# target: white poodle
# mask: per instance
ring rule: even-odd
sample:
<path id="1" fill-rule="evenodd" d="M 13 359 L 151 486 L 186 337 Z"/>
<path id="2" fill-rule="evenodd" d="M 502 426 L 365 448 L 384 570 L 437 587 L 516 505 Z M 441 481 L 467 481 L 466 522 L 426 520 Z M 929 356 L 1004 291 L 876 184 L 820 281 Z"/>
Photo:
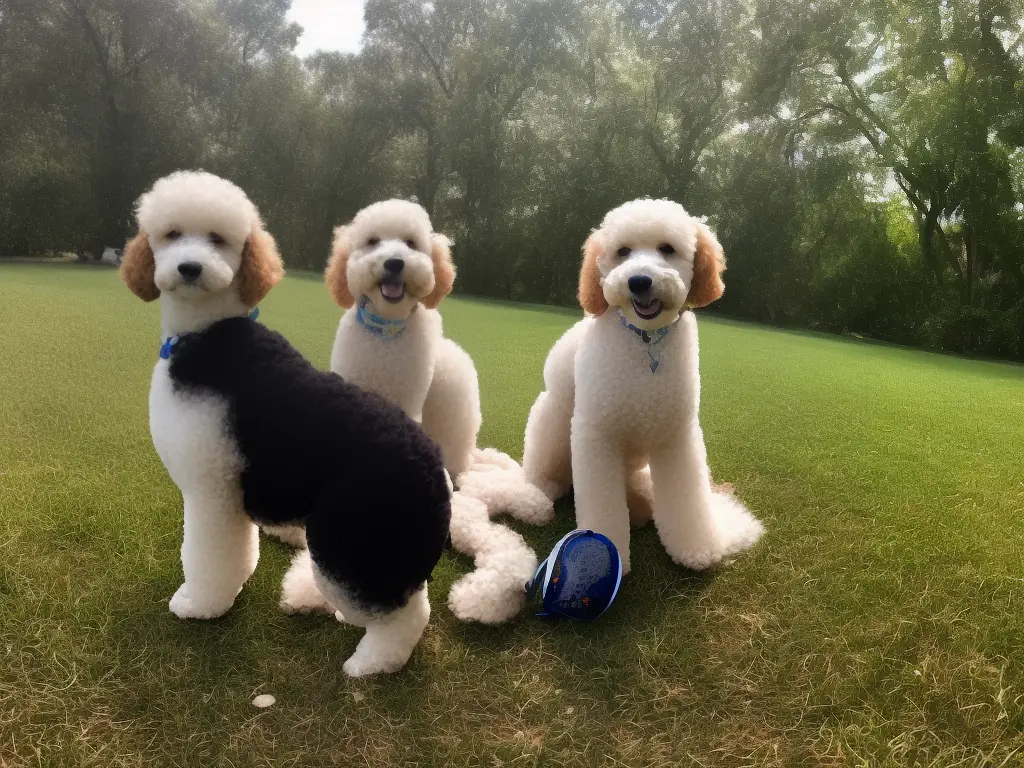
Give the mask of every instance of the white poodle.
<path id="1" fill-rule="evenodd" d="M 492 623 L 515 615 L 525 600 L 525 584 L 535 568 L 536 557 L 517 533 L 487 521 L 488 513 L 506 512 L 534 524 L 550 521 L 554 505 L 543 493 L 527 482 L 521 468 L 510 457 L 492 449 L 478 450 L 476 446 L 481 419 L 478 377 L 471 357 L 454 342 L 444 337 L 437 305 L 452 289 L 455 276 L 447 237 L 434 232 L 426 211 L 415 203 L 388 199 L 360 210 L 350 223 L 337 228 L 325 276 L 330 293 L 345 312 L 339 324 L 332 353 L 331 369 L 348 381 L 396 403 L 439 444 L 447 468 L 459 489 L 453 498 L 452 543 L 457 550 L 476 556 L 477 570 L 452 587 L 449 604 L 458 617 Z M 314 610 L 316 593 L 302 586 L 303 559 L 298 558 L 283 598 L 286 610 Z"/>
<path id="2" fill-rule="evenodd" d="M 544 368 L 545 391 L 536 400 L 526 425 L 524 467 L 528 479 L 555 500 L 574 488 L 577 526 L 605 533 L 619 549 L 625 572 L 629 569 L 630 506 L 636 523 L 646 523 L 642 508 L 648 501 L 661 540 L 675 562 L 694 569 L 704 569 L 754 544 L 764 528 L 737 499 L 712 487 L 698 415 L 700 387 L 696 317 L 686 309 L 704 306 L 722 296 L 725 261 L 721 247 L 708 228 L 672 201 L 641 199 L 613 209 L 586 242 L 578 296 L 588 316 L 568 331 L 551 349 Z"/>
<path id="3" fill-rule="evenodd" d="M 420 423 L 441 448 L 447 469 L 458 487 L 487 504 L 491 515 L 503 512 L 536 525 L 549 522 L 553 515 L 553 504 L 526 481 L 513 459 L 492 449 L 476 449 L 481 417 L 478 377 L 471 357 L 454 342 L 444 337 L 438 303 L 452 291 L 455 275 L 446 236 L 434 232 L 426 210 L 414 203 L 395 199 L 372 204 L 358 213 L 349 224 L 337 228 L 325 278 L 334 300 L 347 311 L 339 323 L 331 358 L 331 369 L 353 383 L 388 398 Z"/>
<path id="4" fill-rule="evenodd" d="M 455 271 L 450 258 L 448 238 L 433 232 L 426 210 L 414 203 L 398 200 L 376 203 L 360 211 L 349 225 L 337 227 L 325 277 L 328 288 L 337 303 L 346 310 L 358 304 L 355 311 L 345 313 L 339 324 L 331 356 L 331 370 L 350 381 L 384 396 L 418 421 L 440 446 L 449 472 L 454 479 L 470 467 L 481 421 L 480 401 L 476 370 L 469 355 L 451 340 L 443 337 L 441 316 L 435 309 L 453 287 Z"/>
<path id="5" fill-rule="evenodd" d="M 170 610 L 182 618 L 214 618 L 228 610 L 259 560 L 257 524 L 304 525 L 308 546 L 310 579 L 334 609 L 367 631 L 343 669 L 351 676 L 394 671 L 406 664 L 431 615 L 426 584 L 449 536 L 451 486 L 436 444 L 402 410 L 330 373 L 319 372 L 281 336 L 255 321 L 251 311 L 284 273 L 274 242 L 263 227 L 255 207 L 238 186 L 208 173 L 180 172 L 160 180 L 138 203 L 139 232 L 127 245 L 121 271 L 128 288 L 145 301 L 161 299 L 163 342 L 153 375 L 150 396 L 150 422 L 154 445 L 184 500 L 183 583 L 170 601 Z"/>

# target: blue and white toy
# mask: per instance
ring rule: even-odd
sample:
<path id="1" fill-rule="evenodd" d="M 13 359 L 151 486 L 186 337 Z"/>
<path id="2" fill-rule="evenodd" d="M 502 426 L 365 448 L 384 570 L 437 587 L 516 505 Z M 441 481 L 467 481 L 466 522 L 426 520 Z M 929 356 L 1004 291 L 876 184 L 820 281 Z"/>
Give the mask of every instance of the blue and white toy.
<path id="1" fill-rule="evenodd" d="M 525 585 L 529 596 L 539 591 L 543 602 L 543 609 L 537 616 L 557 614 L 585 621 L 593 621 L 606 611 L 616 597 L 622 578 L 622 562 L 614 544 L 605 536 L 590 530 L 579 529 L 566 534 L 555 546 L 548 558 L 540 564 L 531 583 Z"/>

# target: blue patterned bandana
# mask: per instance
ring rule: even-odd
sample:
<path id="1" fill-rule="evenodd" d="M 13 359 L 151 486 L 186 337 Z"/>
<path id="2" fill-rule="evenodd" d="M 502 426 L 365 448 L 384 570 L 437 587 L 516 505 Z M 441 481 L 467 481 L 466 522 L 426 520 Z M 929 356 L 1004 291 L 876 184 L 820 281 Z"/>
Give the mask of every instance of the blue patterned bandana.
<path id="1" fill-rule="evenodd" d="M 620 309 L 616 309 L 622 325 L 633 333 L 643 342 L 650 361 L 649 365 L 652 374 L 656 373 L 660 365 L 661 350 L 660 345 L 673 329 L 678 318 L 669 325 L 652 331 L 642 329 L 629 322 Z"/>
<path id="2" fill-rule="evenodd" d="M 169 359 L 172 355 L 180 339 L 179 334 L 165 339 L 159 350 L 159 357 L 165 360 Z M 252 309 L 248 315 L 249 319 L 254 321 L 258 319 L 259 315 L 259 309 L 257 307 Z"/>
<path id="3" fill-rule="evenodd" d="M 387 340 L 393 340 L 399 338 L 406 328 L 408 318 L 394 320 L 381 317 L 373 313 L 369 308 L 369 299 L 363 296 L 360 300 L 357 310 L 357 322 L 368 332 Z"/>

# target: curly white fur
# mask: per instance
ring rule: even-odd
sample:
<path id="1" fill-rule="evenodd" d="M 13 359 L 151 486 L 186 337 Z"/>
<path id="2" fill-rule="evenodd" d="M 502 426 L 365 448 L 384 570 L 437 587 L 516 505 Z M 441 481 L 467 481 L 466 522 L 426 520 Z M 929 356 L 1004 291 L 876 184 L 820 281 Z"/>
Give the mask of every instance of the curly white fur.
<path id="1" fill-rule="evenodd" d="M 646 200 L 629 203 L 610 213 L 589 242 L 582 280 L 600 280 L 600 287 L 581 284 L 581 298 L 589 288 L 601 292 L 610 309 L 576 323 L 552 348 L 544 368 L 545 388 L 531 410 L 525 434 L 524 471 L 528 480 L 555 500 L 574 488 L 578 527 L 594 529 L 609 536 L 621 553 L 624 571 L 630 570 L 628 497 L 649 503 L 659 536 L 674 561 L 701 570 L 755 544 L 764 528 L 737 499 L 712 489 L 703 436 L 698 418 L 700 389 L 697 324 L 693 312 L 682 312 L 698 278 L 695 263 L 698 239 L 712 237 L 676 203 Z M 623 324 L 623 318 L 646 331 L 670 328 L 654 349 Z M 634 522 L 645 523 L 643 512 L 634 515 Z M 638 283 L 631 277 L 651 278 Z"/>
<path id="2" fill-rule="evenodd" d="M 477 449 L 473 452 L 470 469 L 460 474 L 457 480 L 460 492 L 482 502 L 490 515 L 504 511 L 521 521 L 536 525 L 545 525 L 553 519 L 553 503 L 540 489 L 528 482 L 520 465 L 507 455 L 491 448 Z"/>
<path id="3" fill-rule="evenodd" d="M 525 585 L 532 577 L 537 565 L 537 557 L 519 534 L 503 526 L 498 526 L 489 520 L 487 508 L 484 503 L 461 492 L 456 492 L 452 499 L 451 535 L 453 547 L 460 552 L 473 555 L 475 569 L 452 585 L 448 601 L 449 608 L 460 620 L 494 624 L 501 623 L 517 615 L 525 604 Z"/>
<path id="4" fill-rule="evenodd" d="M 487 503 L 490 513 L 506 512 L 532 522 L 548 522 L 554 512 L 550 501 L 527 486 L 514 459 L 493 450 L 475 451 L 481 419 L 478 376 L 470 356 L 451 340 L 444 337 L 441 316 L 434 308 L 454 280 L 447 238 L 434 232 L 423 207 L 403 200 L 389 200 L 370 205 L 337 230 L 327 282 L 339 304 L 366 301 L 372 312 L 387 319 L 405 321 L 399 336 L 387 337 L 369 332 L 360 322 L 358 312 L 347 312 L 339 323 L 331 358 L 331 369 L 353 383 L 386 397 L 419 422 L 440 447 L 448 470 L 461 488 L 466 470 L 502 468 L 506 473 L 473 478 L 470 493 Z M 493 493 L 486 490 L 488 483 L 496 486 Z"/>

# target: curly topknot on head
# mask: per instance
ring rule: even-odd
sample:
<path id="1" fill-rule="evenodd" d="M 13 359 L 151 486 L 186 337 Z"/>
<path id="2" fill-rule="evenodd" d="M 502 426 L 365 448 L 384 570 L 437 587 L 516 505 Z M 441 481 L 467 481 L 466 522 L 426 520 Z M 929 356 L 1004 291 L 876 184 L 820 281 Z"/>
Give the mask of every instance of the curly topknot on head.
<path id="1" fill-rule="evenodd" d="M 153 187 L 139 198 L 136 208 L 136 218 L 140 229 L 157 237 L 188 222 L 190 228 L 215 231 L 230 242 L 243 243 L 250 233 L 263 227 L 258 211 L 242 189 L 230 181 L 209 173 L 200 171 L 177 171 L 158 180 Z"/>
<path id="2" fill-rule="evenodd" d="M 400 236 L 411 228 L 415 229 L 425 235 L 433 231 L 428 212 L 420 205 L 410 201 L 399 199 L 391 199 L 376 202 L 360 210 L 347 227 L 357 243 L 372 232 L 383 239 L 392 236 Z"/>

